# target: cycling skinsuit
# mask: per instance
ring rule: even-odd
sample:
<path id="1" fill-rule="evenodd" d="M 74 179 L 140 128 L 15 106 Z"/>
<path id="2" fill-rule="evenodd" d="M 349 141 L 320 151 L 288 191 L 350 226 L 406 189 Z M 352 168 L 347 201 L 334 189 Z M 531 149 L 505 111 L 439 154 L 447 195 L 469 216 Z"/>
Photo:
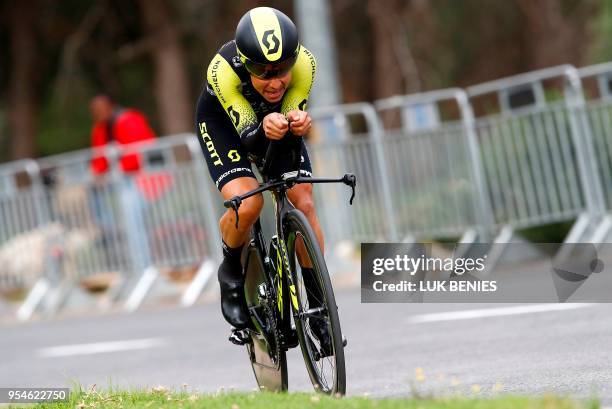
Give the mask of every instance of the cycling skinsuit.
<path id="1" fill-rule="evenodd" d="M 208 67 L 206 84 L 198 100 L 196 115 L 196 131 L 211 176 L 219 191 L 228 182 L 239 177 L 255 177 L 250 164 L 265 154 L 269 141 L 265 136 L 262 126 L 263 117 L 272 112 L 279 112 L 285 115 L 293 109 L 305 110 L 316 69 L 315 59 L 311 52 L 301 45 L 297 60 L 291 71 L 292 78 L 281 101 L 274 103 L 267 102 L 252 86 L 249 73 L 241 63 L 237 51 L 235 41 L 230 41 L 221 47 Z M 287 154 L 291 136 L 287 136 L 279 142 L 278 154 L 272 162 L 269 177 L 277 177 L 286 172 L 293 171 L 291 155 Z M 312 171 L 307 152 L 304 148 L 300 169 L 302 174 L 310 177 Z"/>

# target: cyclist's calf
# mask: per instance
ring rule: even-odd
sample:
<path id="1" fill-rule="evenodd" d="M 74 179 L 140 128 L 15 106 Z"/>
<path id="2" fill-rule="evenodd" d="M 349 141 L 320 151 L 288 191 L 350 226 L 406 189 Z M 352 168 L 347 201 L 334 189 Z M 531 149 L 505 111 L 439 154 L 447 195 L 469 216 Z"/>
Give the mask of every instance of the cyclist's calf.
<path id="1" fill-rule="evenodd" d="M 287 191 L 289 199 L 293 205 L 303 213 L 309 219 L 315 215 L 315 210 L 314 203 L 312 195 L 312 185 L 308 184 L 299 184 Z"/>
<path id="2" fill-rule="evenodd" d="M 306 216 L 317 237 L 317 239 L 322 250 L 324 250 L 324 241 L 322 232 L 316 212 L 313 197 L 311 184 L 300 184 L 287 191 L 289 199 L 295 207 L 301 211 Z M 298 252 L 301 253 L 301 246 L 298 244 Z"/>

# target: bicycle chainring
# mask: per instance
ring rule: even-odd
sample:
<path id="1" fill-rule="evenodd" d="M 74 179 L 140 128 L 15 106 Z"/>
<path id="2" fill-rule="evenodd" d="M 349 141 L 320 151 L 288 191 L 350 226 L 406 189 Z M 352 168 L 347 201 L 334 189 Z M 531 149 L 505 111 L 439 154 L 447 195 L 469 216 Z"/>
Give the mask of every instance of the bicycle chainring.
<path id="1" fill-rule="evenodd" d="M 265 287 L 266 297 L 262 304 L 269 325 L 266 331 L 271 330 L 270 333 L 266 334 L 266 339 L 270 345 L 268 336 L 272 334 L 274 343 L 273 348 L 270 348 L 268 352 L 272 360 L 276 364 L 280 363 L 281 347 L 281 333 L 279 327 L 277 316 L 274 308 L 270 306 L 274 304 L 275 297 L 273 297 L 269 289 L 269 285 Z"/>

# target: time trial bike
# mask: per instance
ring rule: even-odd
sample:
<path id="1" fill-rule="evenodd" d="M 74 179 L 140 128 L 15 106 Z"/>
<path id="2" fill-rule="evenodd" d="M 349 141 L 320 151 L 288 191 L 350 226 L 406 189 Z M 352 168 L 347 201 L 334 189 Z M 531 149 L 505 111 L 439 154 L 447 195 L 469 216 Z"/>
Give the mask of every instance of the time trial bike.
<path id="1" fill-rule="evenodd" d="M 259 218 L 253 227 L 250 238 L 242 253 L 242 262 L 245 279 L 245 295 L 250 317 L 250 327 L 242 330 L 232 330 L 230 341 L 246 347 L 256 380 L 261 389 L 276 391 L 288 390 L 288 375 L 286 351 L 300 345 L 309 377 L 316 391 L 331 395 L 344 394 L 346 389 L 346 378 L 344 349 L 346 341 L 342 334 L 334 293 L 324 258 L 315 234 L 307 219 L 302 212 L 294 207 L 287 197 L 287 190 L 300 183 L 342 183 L 351 187 L 350 205 L 355 197 L 356 178 L 352 173 L 336 179 L 304 177 L 299 172 L 303 144 L 300 138 L 288 133 L 284 138 L 292 138 L 292 155 L 293 171 L 273 179 L 267 176 L 280 144 L 275 141 L 270 142 L 263 161 L 257 164 L 263 181 L 258 188 L 224 202 L 224 207 L 235 210 L 236 222 L 238 226 L 238 209 L 245 199 L 266 191 L 270 192 L 274 201 L 275 216 L 274 221 L 275 232 L 267 246 Z"/>

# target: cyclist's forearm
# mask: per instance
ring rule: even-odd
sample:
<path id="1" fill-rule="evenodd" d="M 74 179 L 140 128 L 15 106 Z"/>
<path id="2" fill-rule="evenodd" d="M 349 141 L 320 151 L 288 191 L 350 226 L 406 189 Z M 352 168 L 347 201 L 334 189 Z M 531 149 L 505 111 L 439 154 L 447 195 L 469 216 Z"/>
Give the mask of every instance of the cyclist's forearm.
<path id="1" fill-rule="evenodd" d="M 246 147 L 249 152 L 252 152 L 256 150 L 259 145 L 260 147 L 262 143 L 266 138 L 265 133 L 263 129 L 262 123 L 261 122 L 256 125 L 248 128 L 242 132 L 240 136 L 242 144 Z"/>

